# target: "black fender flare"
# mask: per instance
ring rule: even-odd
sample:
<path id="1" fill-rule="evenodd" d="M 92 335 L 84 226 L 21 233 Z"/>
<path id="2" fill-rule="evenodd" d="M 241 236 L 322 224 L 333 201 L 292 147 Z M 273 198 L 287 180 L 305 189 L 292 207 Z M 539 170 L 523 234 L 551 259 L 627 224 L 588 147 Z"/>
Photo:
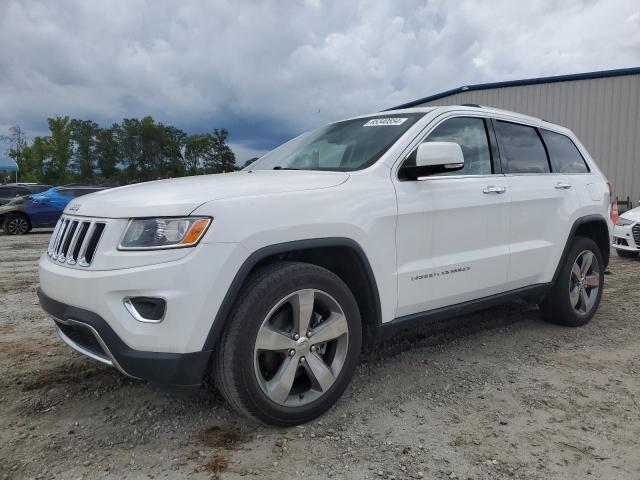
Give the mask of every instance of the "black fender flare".
<path id="1" fill-rule="evenodd" d="M 275 255 L 318 248 L 335 247 L 345 247 L 351 249 L 358 257 L 364 268 L 367 277 L 368 285 L 373 296 L 375 317 L 372 323 L 379 326 L 381 322 L 381 311 L 379 294 L 376 281 L 369 261 L 362 247 L 354 240 L 344 237 L 328 237 L 299 240 L 265 246 L 253 252 L 244 262 L 237 272 L 229 287 L 219 308 L 203 346 L 202 350 L 213 350 L 225 326 L 231 311 L 249 274 L 258 263 L 268 257 Z"/>
<path id="2" fill-rule="evenodd" d="M 577 218 L 571 228 L 568 236 L 561 256 L 557 266 L 552 280 L 551 285 L 555 284 L 560 271 L 565 261 L 578 229 L 582 225 L 590 223 L 598 223 L 602 225 L 608 233 L 606 234 L 610 235 L 608 224 L 606 218 L 598 214 L 592 214 Z M 609 262 L 609 254 L 604 252 L 603 254 L 605 265 L 605 270 Z"/>

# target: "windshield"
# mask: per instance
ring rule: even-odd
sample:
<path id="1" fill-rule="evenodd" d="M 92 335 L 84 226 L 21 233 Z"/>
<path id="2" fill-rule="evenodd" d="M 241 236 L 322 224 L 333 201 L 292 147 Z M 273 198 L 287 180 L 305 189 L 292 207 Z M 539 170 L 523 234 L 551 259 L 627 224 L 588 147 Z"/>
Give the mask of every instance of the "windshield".
<path id="1" fill-rule="evenodd" d="M 246 169 L 255 170 L 285 169 L 302 170 L 350 171 L 363 169 L 373 164 L 413 125 L 425 114 L 421 113 L 406 113 L 362 118 L 333 123 L 299 136 L 270 152 L 251 165 Z"/>

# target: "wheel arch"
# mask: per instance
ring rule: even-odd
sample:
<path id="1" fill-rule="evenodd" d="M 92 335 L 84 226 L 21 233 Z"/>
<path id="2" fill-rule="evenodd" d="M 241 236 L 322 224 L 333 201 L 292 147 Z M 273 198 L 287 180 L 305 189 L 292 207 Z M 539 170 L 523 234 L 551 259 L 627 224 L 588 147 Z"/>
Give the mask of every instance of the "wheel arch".
<path id="1" fill-rule="evenodd" d="M 251 254 L 238 270 L 219 308 L 203 346 L 203 350 L 213 350 L 225 326 L 231 311 L 246 281 L 252 273 L 263 266 L 280 261 L 298 261 L 317 265 L 327 269 L 342 279 L 354 294 L 360 310 L 364 336 L 370 335 L 381 322 L 381 313 L 380 300 L 376 281 L 369 261 L 361 246 L 352 239 L 339 237 L 300 240 L 270 245 L 259 249 Z"/>
<path id="2" fill-rule="evenodd" d="M 568 235 L 566 243 L 555 272 L 552 283 L 555 282 L 564 263 L 573 241 L 576 236 L 581 236 L 592 239 L 598 245 L 606 268 L 609 262 L 610 254 L 610 237 L 608 224 L 606 219 L 601 215 L 594 214 L 581 217 L 574 222 Z"/>

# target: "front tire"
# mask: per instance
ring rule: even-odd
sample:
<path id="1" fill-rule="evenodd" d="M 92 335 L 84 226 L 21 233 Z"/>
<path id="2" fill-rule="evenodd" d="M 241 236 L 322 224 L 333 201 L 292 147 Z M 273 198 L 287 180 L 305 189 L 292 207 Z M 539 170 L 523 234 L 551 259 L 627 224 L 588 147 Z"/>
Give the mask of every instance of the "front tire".
<path id="1" fill-rule="evenodd" d="M 3 229 L 6 235 L 22 235 L 27 233 L 31 228 L 29 220 L 26 216 L 22 215 L 10 214 L 6 218 L 3 224 Z"/>
<path id="2" fill-rule="evenodd" d="M 268 265 L 250 277 L 228 320 L 214 357 L 213 374 L 216 386 L 231 406 L 243 415 L 268 424 L 290 426 L 307 422 L 321 415 L 338 400 L 348 385 L 357 365 L 362 341 L 360 313 L 355 298 L 347 285 L 333 273 L 316 265 L 293 262 Z"/>
<path id="3" fill-rule="evenodd" d="M 600 250 L 595 242 L 589 238 L 577 236 L 561 267 L 556 281 L 540 304 L 540 308 L 544 318 L 551 322 L 566 326 L 575 327 L 582 326 L 588 323 L 595 314 L 601 299 L 604 282 L 604 273 L 605 267 Z"/>

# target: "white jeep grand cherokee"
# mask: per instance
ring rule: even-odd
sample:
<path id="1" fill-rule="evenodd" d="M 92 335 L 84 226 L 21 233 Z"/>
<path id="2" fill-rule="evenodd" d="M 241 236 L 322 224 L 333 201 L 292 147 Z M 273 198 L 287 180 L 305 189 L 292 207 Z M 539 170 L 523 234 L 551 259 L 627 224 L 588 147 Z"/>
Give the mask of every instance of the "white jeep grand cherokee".
<path id="1" fill-rule="evenodd" d="M 108 190 L 83 197 L 67 207 L 40 262 L 40 304 L 54 320 L 58 334 L 69 346 L 128 375 L 162 384 L 199 385 L 210 376 L 229 403 L 241 413 L 267 423 L 289 425 L 305 422 L 325 412 L 344 392 L 356 367 L 363 339 L 379 339 L 413 327 L 522 296 L 539 303 L 544 318 L 568 326 L 582 326 L 592 318 L 600 302 L 610 246 L 610 186 L 586 150 L 569 130 L 541 120 L 505 111 L 475 106 L 400 109 L 341 121 L 294 138 L 240 172 L 152 182 Z"/>

